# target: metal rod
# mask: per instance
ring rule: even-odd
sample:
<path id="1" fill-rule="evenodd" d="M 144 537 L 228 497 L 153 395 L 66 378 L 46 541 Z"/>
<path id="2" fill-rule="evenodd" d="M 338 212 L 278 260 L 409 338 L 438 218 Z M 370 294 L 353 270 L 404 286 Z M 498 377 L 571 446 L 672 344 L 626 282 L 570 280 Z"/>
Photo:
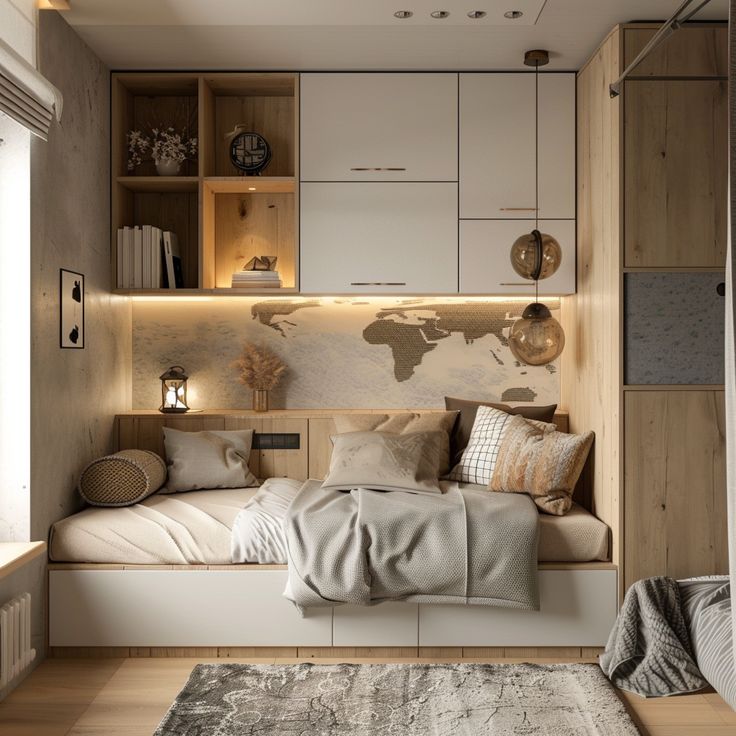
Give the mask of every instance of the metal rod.
<path id="1" fill-rule="evenodd" d="M 703 0 L 697 7 L 682 18 L 679 16 L 696 0 L 684 0 L 673 16 L 660 27 L 655 34 L 624 71 L 619 78 L 610 85 L 609 90 L 611 99 L 620 95 L 622 85 L 628 75 L 658 46 L 680 28 L 683 23 L 687 21 L 708 4 L 711 0 Z"/>

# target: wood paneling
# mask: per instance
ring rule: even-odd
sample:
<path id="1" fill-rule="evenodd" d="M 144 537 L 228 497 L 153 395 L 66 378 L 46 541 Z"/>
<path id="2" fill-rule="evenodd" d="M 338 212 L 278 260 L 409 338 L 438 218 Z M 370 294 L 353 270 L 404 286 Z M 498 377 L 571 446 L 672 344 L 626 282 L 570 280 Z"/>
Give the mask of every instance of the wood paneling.
<path id="1" fill-rule="evenodd" d="M 620 476 L 620 406 L 621 364 L 620 287 L 621 157 L 619 145 L 621 98 L 610 100 L 608 86 L 618 76 L 620 63 L 620 30 L 611 34 L 578 76 L 578 205 L 577 296 L 562 298 L 562 322 L 566 336 L 566 346 L 561 358 L 561 405 L 569 411 L 571 432 L 595 431 L 595 443 L 577 495 L 584 499 L 590 498 L 591 510 L 612 529 L 612 561 L 618 564 L 621 554 L 619 510 Z"/>
<path id="2" fill-rule="evenodd" d="M 703 27 L 686 27 L 679 30 L 654 51 L 632 71 L 632 76 L 680 76 L 697 77 L 728 76 L 728 31 L 725 23 L 717 26 Z M 658 26 L 650 28 L 626 28 L 624 34 L 625 66 L 631 63 L 655 33 Z"/>
<path id="3" fill-rule="evenodd" d="M 678 577 L 728 573 L 725 472 L 725 425 L 723 392 L 694 391 L 646 391 L 627 392 L 625 404 L 625 481 L 626 487 L 625 530 L 625 583 L 627 587 L 638 579 L 655 575 Z"/>
<path id="4" fill-rule="evenodd" d="M 722 267 L 725 262 L 726 238 L 728 134 L 727 99 L 726 81 L 627 81 L 625 88 L 625 189 L 627 193 L 625 212 L 625 266 L 630 267 Z"/>

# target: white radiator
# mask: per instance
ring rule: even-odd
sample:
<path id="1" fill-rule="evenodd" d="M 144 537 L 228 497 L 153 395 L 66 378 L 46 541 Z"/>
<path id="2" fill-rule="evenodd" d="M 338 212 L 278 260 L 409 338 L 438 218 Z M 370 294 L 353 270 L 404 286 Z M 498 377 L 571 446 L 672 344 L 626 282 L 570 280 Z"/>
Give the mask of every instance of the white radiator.
<path id="1" fill-rule="evenodd" d="M 35 658 L 36 652 L 31 647 L 31 597 L 29 593 L 25 593 L 4 605 L 0 610 L 0 695 L 25 673 Z"/>

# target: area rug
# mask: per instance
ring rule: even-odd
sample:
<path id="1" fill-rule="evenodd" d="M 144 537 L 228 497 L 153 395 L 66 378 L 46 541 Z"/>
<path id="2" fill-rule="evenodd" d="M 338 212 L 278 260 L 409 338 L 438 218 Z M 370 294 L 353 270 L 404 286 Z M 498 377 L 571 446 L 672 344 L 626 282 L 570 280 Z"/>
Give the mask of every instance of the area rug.
<path id="1" fill-rule="evenodd" d="M 535 736 L 637 736 L 637 730 L 618 697 L 597 665 L 587 664 L 464 664 L 288 665 L 207 664 L 195 666 L 186 685 L 155 732 L 155 736 L 319 736 L 481 736 L 515 736 L 531 734 Z"/>

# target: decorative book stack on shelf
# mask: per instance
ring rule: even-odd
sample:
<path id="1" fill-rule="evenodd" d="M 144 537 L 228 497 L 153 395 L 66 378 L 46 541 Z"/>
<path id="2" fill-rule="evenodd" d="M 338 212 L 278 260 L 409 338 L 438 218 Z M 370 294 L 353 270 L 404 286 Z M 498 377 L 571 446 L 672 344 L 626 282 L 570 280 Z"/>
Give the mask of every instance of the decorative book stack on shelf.
<path id="1" fill-rule="evenodd" d="M 190 293 L 212 294 L 296 292 L 298 267 L 297 216 L 298 76 L 290 73 L 123 73 L 112 75 L 112 282 L 119 293 L 170 294 L 166 260 L 162 255 L 160 279 L 155 272 L 152 243 L 150 254 L 150 278 L 143 278 L 144 257 L 141 249 L 141 279 L 132 278 L 126 263 L 131 263 L 125 238 L 126 228 L 134 234 L 137 223 L 151 223 L 151 233 L 164 232 L 175 233 L 178 243 L 179 275 L 174 284 Z M 145 157 L 129 170 L 128 134 L 134 130 L 150 136 L 151 131 L 172 128 L 190 139 L 196 139 L 196 159 L 184 161 L 177 176 L 158 176 L 156 164 Z M 259 176 L 244 176 L 231 158 L 242 153 L 242 148 L 231 152 L 232 132 L 237 129 L 255 133 L 267 142 L 270 158 Z M 279 267 L 250 276 L 246 265 L 265 252 L 278 259 Z"/>

